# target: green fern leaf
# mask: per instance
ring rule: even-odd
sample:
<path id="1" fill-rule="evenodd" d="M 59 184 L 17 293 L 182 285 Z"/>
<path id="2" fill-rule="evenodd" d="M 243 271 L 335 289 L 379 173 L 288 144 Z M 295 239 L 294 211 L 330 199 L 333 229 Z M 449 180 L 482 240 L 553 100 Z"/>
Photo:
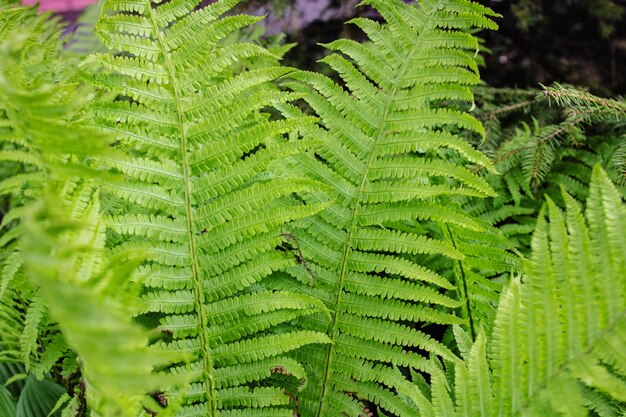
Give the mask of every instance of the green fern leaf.
<path id="1" fill-rule="evenodd" d="M 67 355 L 68 348 L 55 322 L 47 314 L 47 301 L 32 282 L 26 280 L 24 272 L 23 236 L 25 231 L 22 219 L 38 203 L 46 184 L 52 178 L 51 169 L 66 174 L 82 175 L 90 170 L 77 160 L 96 149 L 106 149 L 106 144 L 78 144 L 77 138 L 86 132 L 76 127 L 77 113 L 89 95 L 86 89 L 77 90 L 70 80 L 73 72 L 69 64 L 60 60 L 61 46 L 59 39 L 61 28 L 57 20 L 46 14 L 38 15 L 35 8 L 15 7 L 0 11 L 0 59 L 3 63 L 0 69 L 0 117 L 2 124 L 0 131 L 0 159 L 5 167 L 0 193 L 8 200 L 8 212 L 4 213 L 0 230 L 0 244 L 3 249 L 0 294 L 4 327 L 11 326 L 11 330 L 4 328 L 0 340 L 3 360 L 20 361 L 25 364 L 26 370 L 41 380 Z M 75 154 L 75 159 L 69 158 L 66 152 Z"/>
<path id="2" fill-rule="evenodd" d="M 86 77 L 103 90 L 118 94 L 116 100 L 95 102 L 90 111 L 94 124 L 113 133 L 119 141 L 116 154 L 103 162 L 110 171 L 125 177 L 106 185 L 107 198 L 115 205 L 108 218 L 108 245 L 110 256 L 124 257 L 135 252 L 145 253 L 145 259 L 132 278 L 144 286 L 135 315 L 160 334 L 152 347 L 157 351 L 183 353 L 187 360 L 169 364 L 162 372 L 188 378 L 189 388 L 165 390 L 164 397 L 181 405 L 175 416 L 260 415 L 292 414 L 293 403 L 283 390 L 270 387 L 276 382 L 272 369 L 284 369 L 297 393 L 297 379 L 305 380 L 305 374 L 284 354 L 310 343 L 325 343 L 329 339 L 321 333 L 299 330 L 291 324 L 295 319 L 325 311 L 325 305 L 311 296 L 264 289 L 262 280 L 297 264 L 284 226 L 291 222 L 312 216 L 329 205 L 324 201 L 305 204 L 300 196 L 322 187 L 318 182 L 282 174 L 272 166 L 281 159 L 302 151 L 309 145 L 296 139 L 299 131 L 314 122 L 312 117 L 275 118 L 265 108 L 299 99 L 299 94 L 279 91 L 270 83 L 292 70 L 274 66 L 257 67 L 234 76 L 231 67 L 251 57 L 273 57 L 266 49 L 247 43 L 221 44 L 225 38 L 260 19 L 250 16 L 221 16 L 237 4 L 238 0 L 222 0 L 201 8 L 195 0 L 176 0 L 162 4 L 158 2 L 106 0 L 95 32 L 110 52 L 91 57 L 110 72 Z"/>
<path id="3" fill-rule="evenodd" d="M 367 34 L 371 42 L 363 44 L 341 39 L 326 46 L 337 53 L 322 60 L 341 76 L 344 87 L 317 73 L 295 72 L 289 86 L 303 97 L 321 118 L 321 126 L 309 126 L 304 133 L 322 144 L 306 155 L 296 155 L 282 168 L 326 183 L 336 203 L 318 215 L 299 224 L 292 232 L 307 264 L 288 270 L 292 282 L 283 277 L 266 280 L 277 289 L 295 289 L 321 298 L 333 313 L 330 325 L 316 316 L 301 322 L 328 334 L 333 341 L 333 345 L 305 347 L 295 355 L 307 362 L 311 380 L 300 401 L 303 416 L 366 415 L 372 409 L 400 416 L 413 416 L 427 399 L 416 394 L 400 369 L 430 370 L 424 352 L 452 359 L 449 349 L 419 328 L 410 327 L 406 321 L 447 324 L 460 323 L 451 310 L 460 306 L 460 302 L 442 293 L 455 287 L 445 278 L 423 265 L 438 256 L 462 260 L 464 255 L 447 242 L 424 231 L 422 225 L 455 224 L 464 229 L 483 230 L 472 217 L 446 207 L 441 197 L 462 195 L 487 196 L 494 192 L 482 178 L 444 156 L 452 152 L 462 160 L 493 170 L 491 162 L 456 135 L 461 130 L 484 135 L 482 125 L 468 114 L 439 104 L 448 99 L 473 101 L 468 87 L 479 82 L 473 55 L 478 46 L 476 39 L 462 30 L 469 27 L 495 27 L 488 9 L 468 1 L 422 1 L 410 6 L 398 1 L 364 1 L 377 9 L 386 20 L 385 26 L 361 17 L 352 21 Z M 301 117 L 301 110 L 287 104 L 279 107 L 286 117 Z M 304 197 L 308 205 L 325 200 L 322 193 L 310 193 Z"/>
<path id="4" fill-rule="evenodd" d="M 586 416 L 591 409 L 601 415 L 618 415 L 626 399 L 624 379 L 626 370 L 622 346 L 626 340 L 626 281 L 626 240 L 626 207 L 621 196 L 604 171 L 597 166 L 593 172 L 590 195 L 584 215 L 575 199 L 564 192 L 565 214 L 549 198 L 532 239 L 533 249 L 532 257 L 524 264 L 525 280 L 514 279 L 502 295 L 491 337 L 487 344 L 482 332 L 464 360 L 455 359 L 455 416 L 480 415 L 519 416 Z M 442 370 L 438 370 L 437 382 L 447 380 Z M 433 398 L 433 412 L 443 406 Z"/>
<path id="5" fill-rule="evenodd" d="M 110 139 L 85 126 L 80 114 L 89 95 L 69 81 L 69 73 L 60 64 L 58 73 L 39 75 L 37 65 L 55 67 L 59 52 L 57 26 L 27 9 L 18 9 L 25 24 L 26 36 L 16 38 L 26 50 L 16 55 L 11 47 L 2 48 L 1 96 L 9 128 L 0 132 L 3 147 L 18 146 L 40 162 L 22 168 L 27 174 L 40 176 L 35 187 L 20 189 L 11 196 L 18 211 L 4 236 L 12 236 L 6 272 L 23 265 L 32 285 L 20 276 L 12 278 L 5 292 L 10 298 L 2 301 L 2 314 L 17 301 L 28 307 L 24 318 L 7 314 L 11 324 L 19 322 L 21 357 L 30 373 L 17 405 L 17 416 L 48 415 L 58 404 L 54 416 L 62 415 L 57 401 L 64 388 L 45 379 L 60 360 L 68 364 L 68 344 L 78 353 L 81 366 L 68 366 L 63 372 L 83 374 L 91 414 L 105 417 L 124 414 L 138 415 L 147 399 L 146 392 L 175 381 L 161 376 L 149 376 L 155 367 L 170 359 L 148 349 L 148 333 L 132 322 L 132 313 L 118 294 L 132 294 L 128 290 L 129 263 L 103 262 L 106 237 L 94 180 L 104 179 L 93 167 L 93 158 L 107 155 Z M 26 162 L 19 154 L 7 152 L 8 157 Z M 13 332 L 3 332 L 3 348 L 8 334 L 13 337 Z M 20 16 L 0 13 L 0 19 Z M 7 343 L 7 349 L 15 349 L 15 344 Z M 89 178 L 84 181 L 71 179 L 77 177 Z M 5 71 L 12 71 L 10 78 Z"/>
<path id="6" fill-rule="evenodd" d="M 37 294 L 31 299 L 24 321 L 24 329 L 20 337 L 20 341 L 22 357 L 22 361 L 27 367 L 27 371 L 31 366 L 30 355 L 38 349 L 37 340 L 39 336 L 40 327 L 43 326 L 42 321 L 44 321 L 46 317 L 46 307 L 41 296 Z"/>

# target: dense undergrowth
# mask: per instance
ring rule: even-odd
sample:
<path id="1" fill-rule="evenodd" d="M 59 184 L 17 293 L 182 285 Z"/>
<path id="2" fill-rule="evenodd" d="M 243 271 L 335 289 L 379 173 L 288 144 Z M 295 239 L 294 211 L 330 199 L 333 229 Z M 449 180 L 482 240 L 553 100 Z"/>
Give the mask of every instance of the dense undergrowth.
<path id="1" fill-rule="evenodd" d="M 326 75 L 281 66 L 280 57 L 293 46 L 265 39 L 253 27 L 260 18 L 229 13 L 239 0 L 223 0 L 201 7 L 195 0 L 108 0 L 89 12 L 76 35 L 60 38 L 61 24 L 49 16 L 15 4 L 0 4 L 0 194 L 2 198 L 0 308 L 0 416 L 64 416 L 332 417 L 495 416 L 619 416 L 626 412 L 626 253 L 626 103 L 558 85 L 534 91 L 490 88 L 480 83 L 477 29 L 496 30 L 497 14 L 468 0 L 367 1 L 385 20 L 353 19 L 369 40 L 361 44 L 344 38 L 327 44 Z"/>

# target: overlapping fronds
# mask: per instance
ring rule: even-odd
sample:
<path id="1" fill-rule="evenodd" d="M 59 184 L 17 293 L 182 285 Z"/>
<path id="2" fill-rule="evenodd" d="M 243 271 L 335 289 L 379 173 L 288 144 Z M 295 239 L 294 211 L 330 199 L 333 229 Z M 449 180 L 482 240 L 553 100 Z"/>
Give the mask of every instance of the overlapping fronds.
<path id="1" fill-rule="evenodd" d="M 491 162 L 455 134 L 460 130 L 470 130 L 481 136 L 484 128 L 468 114 L 442 105 L 443 101 L 473 101 L 469 86 L 479 82 L 474 54 L 478 47 L 477 40 L 463 30 L 475 27 L 494 28 L 490 10 L 470 1 L 421 1 L 408 6 L 401 1 L 364 1 L 377 9 L 387 21 L 385 25 L 364 18 L 351 21 L 369 35 L 370 43 L 360 44 L 343 38 L 326 46 L 337 53 L 322 60 L 341 76 L 345 88 L 318 73 L 296 72 L 292 89 L 300 93 L 321 118 L 321 126 L 311 126 L 305 133 L 323 144 L 310 153 L 293 157 L 287 169 L 327 183 L 336 204 L 293 229 L 294 240 L 305 262 L 279 279 L 271 280 L 271 285 L 281 289 L 295 288 L 322 299 L 333 313 L 330 324 L 318 316 L 302 323 L 328 333 L 333 342 L 330 346 L 306 346 L 297 356 L 308 363 L 310 386 L 300 397 L 302 416 L 330 417 L 367 415 L 368 410 L 414 417 L 417 402 L 406 376 L 406 369 L 429 370 L 424 356 L 433 353 L 450 359 L 449 349 L 420 328 L 427 324 L 452 324 L 462 322 L 451 311 L 462 303 L 445 293 L 455 285 L 426 266 L 428 261 L 438 256 L 460 259 L 464 256 L 447 241 L 430 237 L 426 224 L 442 225 L 453 224 L 478 231 L 482 227 L 462 212 L 446 205 L 440 197 L 462 195 L 486 196 L 494 193 L 488 185 L 469 170 L 447 159 L 448 151 L 461 156 L 464 162 L 493 169 Z M 280 108 L 289 117 L 298 117 L 299 109 L 285 105 Z M 323 200 L 324 194 L 312 193 L 304 197 L 308 204 Z"/>
<path id="2" fill-rule="evenodd" d="M 3 331 L 0 340 L 2 346 L 1 359 L 25 363 L 26 370 L 41 379 L 69 349 L 53 321 L 49 319 L 45 302 L 37 287 L 24 278 L 22 247 L 23 226 L 21 221 L 24 214 L 39 198 L 49 176 L 49 167 L 65 171 L 77 171 L 79 167 L 62 155 L 72 150 L 66 139 L 76 140 L 78 133 L 70 128 L 79 108 L 84 102 L 84 92 L 76 93 L 76 87 L 69 83 L 69 68 L 59 59 L 60 51 L 59 35 L 61 29 L 57 20 L 46 14 L 38 15 L 35 8 L 13 7 L 0 11 L 0 156 L 3 168 L 0 190 L 4 204 L 0 226 L 0 245 L 2 249 L 0 287 L 0 314 L 3 318 Z M 79 147 L 86 152 L 93 149 L 88 143 Z M 53 142 L 47 142 L 48 137 L 60 136 Z"/>
<path id="3" fill-rule="evenodd" d="M 146 0 L 106 0 L 95 30 L 110 52 L 92 57 L 110 72 L 91 77 L 91 81 L 105 90 L 119 94 L 115 101 L 94 103 L 90 112 L 97 127 L 116 134 L 118 153 L 105 161 L 107 167 L 120 177 L 106 188 L 109 257 L 140 252 L 147 256 L 133 279 L 142 285 L 141 302 L 136 312 L 139 320 L 154 328 L 160 335 L 152 348 L 159 351 L 184 353 L 187 359 L 171 365 L 162 372 L 186 377 L 190 384 L 178 390 L 171 389 L 159 394 L 164 402 L 181 404 L 176 416 L 291 416 L 296 406 L 277 381 L 290 375 L 297 385 L 305 380 L 301 365 L 283 355 L 307 343 L 326 343 L 327 337 L 320 333 L 297 329 L 290 324 L 295 318 L 323 311 L 323 303 L 310 296 L 267 290 L 258 283 L 264 278 L 298 263 L 283 227 L 290 222 L 316 213 L 327 206 L 327 202 L 305 203 L 297 195 L 321 188 L 315 181 L 276 174 L 271 164 L 302 149 L 306 145 L 297 139 L 299 130 L 313 123 L 312 117 L 276 118 L 264 109 L 296 99 L 297 95 L 278 90 L 267 83 L 291 71 L 277 66 L 257 68 L 232 75 L 231 65 L 249 57 L 273 56 L 260 46 L 242 43 L 220 46 L 223 37 L 257 21 L 258 17 L 239 15 L 221 17 L 239 1 L 222 0 L 201 8 L 196 0 L 176 0 L 164 3 Z"/>
<path id="4" fill-rule="evenodd" d="M 28 106 L 28 97 L 22 94 L 28 90 L 36 91 L 42 86 L 53 85 L 59 81 L 61 68 L 58 60 L 59 46 L 57 40 L 59 28 L 45 15 L 37 16 L 36 9 L 24 7 L 11 7 L 0 11 L 0 43 L 2 50 L 0 73 L 0 159 L 2 163 L 2 181 L 0 181 L 0 195 L 3 201 L 2 220 L 0 224 L 0 245 L 2 249 L 2 276 L 0 286 L 0 299 L 10 286 L 12 281 L 20 278 L 22 259 L 19 252 L 19 238 L 21 234 L 21 226 L 19 221 L 25 208 L 40 194 L 43 157 L 20 129 L 20 124 L 26 124 L 28 119 L 36 110 Z M 60 101 L 64 99 L 64 92 L 62 88 L 58 90 L 39 92 L 53 96 Z M 25 115 L 20 114 L 22 110 L 29 112 Z"/>
<path id="5" fill-rule="evenodd" d="M 481 150 L 488 152 L 496 150 L 508 136 L 509 121 L 510 117 L 520 115 L 524 116 L 530 113 L 550 118 L 555 112 L 554 108 L 545 107 L 545 102 L 539 100 L 537 89 L 497 88 L 481 85 L 473 88 L 476 106 L 474 110 L 475 116 L 482 122 L 486 132 L 485 140 L 480 145 Z M 538 106 L 542 106 L 541 111 L 536 111 Z"/>
<path id="6" fill-rule="evenodd" d="M 132 298 L 128 289 L 131 264 L 115 259 L 104 260 L 106 233 L 96 185 L 102 175 L 91 166 L 94 157 L 105 157 L 111 140 L 83 124 L 78 115 L 87 98 L 59 72 L 57 80 L 41 70 L 39 78 L 32 78 L 31 65 L 52 65 L 59 52 L 58 38 L 41 38 L 49 42 L 40 44 L 27 36 L 16 39 L 26 41 L 15 49 L 2 48 L 2 100 L 8 121 L 3 138 L 16 149 L 2 151 L 10 156 L 20 152 L 32 156 L 26 162 L 34 166 L 22 168 L 33 177 L 34 191 L 29 193 L 29 184 L 18 186 L 12 196 L 23 207 L 19 215 L 12 218 L 18 224 L 11 230 L 17 230 L 15 250 L 35 287 L 30 286 L 24 281 L 8 288 L 9 300 L 25 299 L 27 308 L 17 308 L 16 315 L 24 314 L 19 342 L 22 359 L 39 380 L 64 355 L 69 343 L 79 356 L 85 390 L 93 416 L 139 415 L 143 410 L 143 398 L 163 383 L 172 383 L 163 377 L 151 378 L 151 371 L 164 361 L 164 354 L 150 351 L 148 333 L 133 322 Z M 17 415 L 48 415 L 64 388 L 49 381 L 35 382 L 31 375 L 22 391 L 17 407 Z M 29 9 L 15 9 L 15 17 L 26 16 L 22 22 L 39 22 Z M 63 335 L 56 328 L 40 330 L 48 322 L 58 322 Z M 27 35 L 42 35 L 38 26 Z M 29 55 L 26 59 L 22 48 L 28 48 Z M 35 356 L 37 362 L 31 361 L 29 356 Z"/>
<path id="7" fill-rule="evenodd" d="M 458 338 L 463 360 L 455 359 L 453 390 L 449 392 L 446 377 L 441 370 L 432 379 L 432 408 L 424 410 L 423 415 L 474 416 L 587 416 L 589 409 L 602 416 L 619 416 L 626 412 L 626 360 L 623 347 L 626 341 L 626 207 L 619 193 L 603 170 L 595 167 L 585 216 L 575 198 L 563 193 L 566 208 L 564 214 L 550 198 L 540 217 L 532 241 L 532 257 L 526 262 L 524 278 L 512 281 L 502 297 L 491 337 L 487 339 L 483 332 L 472 347 L 461 331 Z"/>
<path id="8" fill-rule="evenodd" d="M 476 30 L 495 28 L 493 11 L 469 0 L 365 0 L 382 14 L 384 23 L 360 18 L 351 21 L 370 38 L 363 44 L 343 39 L 326 45 L 334 53 L 323 60 L 336 74 L 335 81 L 320 74 L 280 67 L 279 60 L 289 46 L 275 41 L 259 47 L 260 29 L 249 29 L 260 18 L 231 13 L 239 0 L 103 0 L 94 30 L 101 45 L 82 65 L 76 65 L 88 45 L 63 63 L 58 22 L 27 8 L 7 6 L 0 1 L 0 215 L 0 383 L 0 415 L 49 415 L 65 384 L 53 415 L 107 417 L 292 417 L 539 416 L 618 415 L 625 412 L 626 360 L 620 348 L 626 341 L 626 213 L 617 184 L 626 184 L 624 132 L 624 104 L 557 85 L 538 94 L 506 90 L 507 107 L 477 110 L 500 134 L 486 139 L 483 125 L 465 109 L 476 107 L 471 89 L 479 83 Z M 525 123 L 507 129 L 500 116 L 528 110 Z M 474 149 L 472 141 L 492 154 L 493 161 Z M 75 39 L 94 41 L 87 32 Z M 524 262 L 515 249 L 531 255 Z M 505 282 L 523 270 L 523 278 Z"/>
<path id="9" fill-rule="evenodd" d="M 296 44 L 286 42 L 286 36 L 284 33 L 268 35 L 265 25 L 254 25 L 256 26 L 247 27 L 232 33 L 220 42 L 221 45 L 226 46 L 243 42 L 260 45 L 267 49 L 273 56 L 254 56 L 236 63 L 233 68 L 236 73 L 245 70 L 278 65 L 282 59 Z"/>
<path id="10" fill-rule="evenodd" d="M 96 189 L 88 183 L 68 183 L 61 191 L 61 199 L 56 195 L 49 195 L 27 223 L 27 242 L 24 249 L 27 269 L 32 280 L 37 283 L 49 307 L 51 317 L 58 321 L 64 337 L 80 358 L 85 394 L 92 416 L 111 417 L 123 415 L 138 416 L 146 406 L 153 410 L 158 409 L 157 403 L 146 393 L 159 391 L 162 386 L 170 386 L 183 381 L 152 374 L 156 367 L 171 362 L 175 358 L 149 349 L 149 333 L 133 322 L 135 294 L 130 285 L 129 276 L 137 262 L 123 258 L 104 259 L 105 228 Z"/>
<path id="11" fill-rule="evenodd" d="M 542 205 L 543 195 L 548 195 L 562 208 L 561 186 L 581 203 L 587 199 L 592 168 L 600 163 L 622 194 L 626 195 L 626 167 L 624 156 L 624 136 L 626 132 L 624 105 L 619 101 L 600 98 L 581 91 L 556 85 L 555 87 L 545 87 L 544 92 L 532 90 L 508 91 L 498 94 L 489 89 L 480 89 L 480 117 L 489 126 L 488 139 L 481 147 L 490 154 L 501 176 L 487 175 L 487 180 L 498 193 L 498 197 L 485 199 L 467 199 L 464 209 L 499 229 L 515 247 L 524 253 L 530 253 L 530 236 Z M 487 105 L 488 100 L 496 101 Z"/>
<path id="12" fill-rule="evenodd" d="M 434 269 L 455 284 L 459 300 L 463 301 L 461 315 L 466 321 L 466 327 L 474 340 L 478 328 L 490 327 L 493 321 L 503 285 L 514 275 L 521 271 L 521 259 L 515 248 L 499 230 L 486 222 L 475 219 L 477 223 L 481 225 L 481 230 L 465 228 L 452 224 L 446 225 L 444 232 L 444 239 L 449 241 L 452 246 L 464 255 L 464 259 L 441 262 L 439 267 Z"/>

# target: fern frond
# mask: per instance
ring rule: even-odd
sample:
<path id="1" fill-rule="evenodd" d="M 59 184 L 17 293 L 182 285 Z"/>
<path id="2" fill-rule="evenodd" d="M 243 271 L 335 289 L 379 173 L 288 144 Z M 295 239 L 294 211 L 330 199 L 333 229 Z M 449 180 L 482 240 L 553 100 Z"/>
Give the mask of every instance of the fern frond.
<path id="1" fill-rule="evenodd" d="M 20 337 L 20 341 L 22 357 L 22 362 L 27 365 L 27 371 L 30 367 L 30 355 L 37 350 L 37 339 L 39 335 L 40 326 L 42 326 L 42 321 L 46 320 L 46 307 L 41 296 L 37 293 L 30 301 L 24 320 L 23 327 L 23 331 Z"/>
<path id="2" fill-rule="evenodd" d="M 588 196 L 592 170 L 596 164 L 601 164 L 624 196 L 624 165 L 620 157 L 623 130 L 613 116 L 601 123 L 595 123 L 588 128 L 584 127 L 585 121 L 574 115 L 565 116 L 563 121 L 549 119 L 543 127 L 538 120 L 533 120 L 534 128 L 523 123 L 504 135 L 506 139 L 494 154 L 494 161 L 502 176 L 487 175 L 490 186 L 499 191 L 499 196 L 482 200 L 468 198 L 463 205 L 464 209 L 499 229 L 517 249 L 526 255 L 530 250 L 530 233 L 534 228 L 542 203 L 540 196 L 547 195 L 560 207 L 564 207 L 561 191 L 561 187 L 580 202 L 584 202 Z M 586 133 L 587 129 L 601 133 L 595 134 Z M 552 111 L 545 106 L 546 111 Z"/>
<path id="3" fill-rule="evenodd" d="M 29 241 L 25 248 L 30 276 L 39 286 L 49 306 L 52 317 L 57 320 L 65 338 L 79 355 L 86 389 L 86 397 L 92 414 L 101 416 L 128 415 L 138 415 L 144 406 L 151 406 L 146 393 L 160 390 L 162 386 L 183 382 L 183 379 L 175 380 L 170 377 L 151 375 L 154 369 L 178 358 L 151 351 L 148 345 L 149 337 L 148 333 L 132 322 L 133 291 L 128 288 L 129 276 L 136 261 L 125 259 L 126 263 L 110 264 L 102 261 L 104 250 L 104 224 L 99 214 L 99 204 L 97 194 L 93 194 L 86 211 L 69 207 L 62 211 L 40 209 L 28 223 Z M 68 203 L 82 193 L 84 185 L 79 185 L 76 194 L 63 196 Z M 63 209 L 63 202 L 56 201 L 56 208 Z M 64 251 L 54 252 L 57 247 L 66 247 Z M 55 197 L 47 197 L 48 202 L 55 201 Z M 94 339 L 103 342 L 94 344 Z M 64 220 L 70 213 L 70 220 Z"/>
<path id="4" fill-rule="evenodd" d="M 617 402 L 610 398 L 605 394 L 597 390 L 595 390 L 583 385 L 579 385 L 584 403 L 588 410 L 594 412 L 601 417 L 616 417 L 622 415 L 626 412 L 626 404 Z"/>
<path id="5" fill-rule="evenodd" d="M 110 52 L 93 56 L 109 73 L 88 76 L 101 90 L 118 94 L 117 100 L 94 103 L 90 112 L 95 125 L 116 135 L 118 153 L 104 161 L 108 169 L 126 178 L 109 183 L 104 189 L 116 208 L 109 213 L 107 243 L 110 255 L 123 257 L 136 252 L 145 253 L 145 259 L 132 278 L 143 286 L 136 315 L 159 334 L 152 347 L 154 351 L 179 352 L 188 358 L 163 368 L 163 373 L 188 378 L 188 387 L 164 390 L 165 399 L 180 403 L 176 416 L 259 415 L 292 414 L 292 400 L 276 383 L 272 369 L 288 369 L 290 379 L 306 379 L 290 358 L 283 361 L 285 353 L 311 343 L 326 343 L 325 334 L 299 330 L 290 323 L 297 318 L 325 311 L 325 306 L 313 297 L 264 289 L 262 280 L 297 264 L 285 228 L 290 222 L 309 217 L 328 206 L 325 201 L 303 202 L 302 195 L 322 188 L 318 182 L 281 174 L 273 165 L 308 146 L 297 134 L 316 120 L 310 117 L 279 118 L 266 108 L 299 99 L 299 94 L 279 91 L 271 82 L 292 71 L 286 68 L 264 65 L 233 75 L 232 68 L 251 58 L 277 58 L 260 46 L 247 43 L 223 43 L 223 39 L 260 19 L 250 16 L 221 16 L 237 4 L 238 0 L 221 0 L 200 8 L 197 0 L 175 0 L 171 2 L 106 0 L 96 27 L 97 35 Z"/>
<path id="6" fill-rule="evenodd" d="M 548 87 L 544 86 L 542 94 L 551 101 L 553 101 L 559 106 L 570 109 L 570 112 L 582 116 L 587 122 L 610 121 L 623 121 L 626 117 L 626 104 L 620 101 L 601 98 L 593 95 L 584 91 L 556 84 L 552 87 Z"/>
<path id="7" fill-rule="evenodd" d="M 25 317 L 20 324 L 23 329 L 20 338 L 22 358 L 31 373 L 17 405 L 18 415 L 48 415 L 54 407 L 63 388 L 45 379 L 46 374 L 61 360 L 69 364 L 68 344 L 78 353 L 91 413 L 99 416 L 136 415 L 143 411 L 143 404 L 150 405 L 146 393 L 173 381 L 161 376 L 151 378 L 150 372 L 169 358 L 148 349 L 149 334 L 133 322 L 132 311 L 119 295 L 126 294 L 132 299 L 128 284 L 130 263 L 108 263 L 103 260 L 106 236 L 95 183 L 104 179 L 93 167 L 94 158 L 107 155 L 111 139 L 86 126 L 80 114 L 89 95 L 71 83 L 61 66 L 59 73 L 32 79 L 32 69 L 25 65 L 50 61 L 51 67 L 59 53 L 57 33 L 51 32 L 41 46 L 34 42 L 28 45 L 29 56 L 24 53 L 14 54 L 11 48 L 2 48 L 1 101 L 10 122 L 10 130 L 1 132 L 9 137 L 9 144 L 18 144 L 39 161 L 36 170 L 25 168 L 26 172 L 38 175 L 36 191 L 21 190 L 13 195 L 16 206 L 22 205 L 18 215 L 11 216 L 20 223 L 11 230 L 19 230 L 10 257 L 22 256 L 25 273 L 34 285 L 28 285 L 22 276 L 13 280 L 16 285 L 6 291 L 13 296 L 27 300 Z M 63 371 L 70 374 L 78 371 L 78 366 L 68 365 Z M 29 36 L 41 36 L 41 29 L 27 32 Z M 58 406 L 54 416 L 61 416 Z M 20 137 L 20 141 L 10 140 L 14 136 Z M 35 376 L 43 381 L 34 383 Z M 9 78 L 5 70 L 13 72 Z M 101 337 L 102 343 L 93 343 Z M 31 39 L 27 36 L 18 39 Z"/>
<path id="8" fill-rule="evenodd" d="M 435 270 L 440 270 L 442 275 L 449 278 L 455 285 L 459 299 L 463 301 L 461 315 L 465 320 L 473 340 L 477 337 L 477 330 L 481 328 L 490 328 L 494 318 L 499 299 L 499 295 L 507 278 L 521 271 L 522 266 L 519 254 L 500 231 L 488 224 L 482 223 L 482 229 L 474 230 L 452 224 L 446 225 L 444 235 L 454 248 L 464 254 L 464 259 L 451 262 L 441 262 L 441 266 Z"/>
<path id="9" fill-rule="evenodd" d="M 584 216 L 576 200 L 564 192 L 565 214 L 549 198 L 534 233 L 532 257 L 524 265 L 525 273 L 524 282 L 514 278 L 502 296 L 490 340 L 481 334 L 464 358 L 454 360 L 455 382 L 453 392 L 455 404 L 454 416 L 480 415 L 533 416 L 553 415 L 585 416 L 590 409 L 602 415 L 612 415 L 626 402 L 624 377 L 626 370 L 622 346 L 626 339 L 626 240 L 626 207 L 621 196 L 604 171 L 597 166 L 593 173 L 591 191 Z M 450 402 L 450 395 L 445 375 L 440 369 L 435 382 L 437 391 Z M 442 404 L 433 396 L 433 413 L 443 413 Z"/>
<path id="10" fill-rule="evenodd" d="M 32 145 L 22 130 L 23 119 L 30 117 L 21 115 L 21 106 L 30 96 L 20 97 L 28 87 L 33 90 L 55 83 L 59 68 L 54 68 L 59 50 L 59 46 L 56 37 L 58 28 L 53 22 L 49 22 L 46 15 L 38 17 L 34 8 L 14 7 L 0 11 L 0 43 L 3 49 L 2 57 L 3 63 L 0 74 L 2 89 L 0 93 L 0 119 L 2 123 L 0 130 L 0 159 L 4 164 L 2 181 L 0 185 L 0 194 L 9 199 L 8 211 L 3 214 L 1 235 L 2 247 L 8 251 L 3 260 L 2 294 L 13 280 L 19 278 L 21 261 L 17 240 L 21 234 L 19 222 L 25 208 L 37 198 L 41 191 L 40 180 L 44 163 L 42 156 L 32 150 Z M 63 96 L 63 89 L 45 91 L 43 94 L 57 95 L 61 100 Z M 49 74 L 36 74 L 47 65 L 55 69 Z M 32 116 L 32 109 L 25 109 Z"/>
<path id="11" fill-rule="evenodd" d="M 37 287 L 24 277 L 23 236 L 24 232 L 23 217 L 38 201 L 50 176 L 49 170 L 59 166 L 59 172 L 87 172 L 87 167 L 66 159 L 65 151 L 74 152 L 77 157 L 98 147 L 90 144 L 77 145 L 76 137 L 85 132 L 73 127 L 76 115 L 87 94 L 87 89 L 78 93 L 70 81 L 71 72 L 69 66 L 61 60 L 59 36 L 61 28 L 57 20 L 46 14 L 38 15 L 35 8 L 15 7 L 0 11 L 0 59 L 2 63 L 0 70 L 0 158 L 3 164 L 2 194 L 8 199 L 8 210 L 3 216 L 0 234 L 0 244 L 3 249 L 0 294 L 3 319 L 3 330 L 0 342 L 3 347 L 2 360 L 21 361 L 28 372 L 41 381 L 68 352 L 68 348 L 54 320 L 49 318 L 45 301 Z M 51 137 L 55 137 L 53 143 L 47 141 Z"/>
<path id="12" fill-rule="evenodd" d="M 0 354 L 0 363 L 11 363 L 15 362 L 19 363 L 23 356 L 21 340 L 24 328 L 23 317 L 20 311 L 23 301 L 20 293 L 11 288 L 0 301 L 0 329 L 2 332 L 2 350 Z"/>
<path id="13" fill-rule="evenodd" d="M 351 21 L 367 34 L 371 42 L 362 44 L 343 39 L 325 46 L 336 53 L 322 60 L 342 78 L 343 87 L 321 74 L 300 71 L 291 75 L 290 89 L 300 93 L 321 119 L 321 126 L 306 127 L 305 135 L 322 143 L 310 154 L 293 156 L 282 168 L 288 172 L 296 172 L 327 184 L 336 203 L 320 214 L 297 225 L 292 232 L 307 263 L 290 269 L 291 282 L 283 276 L 265 281 L 278 289 L 294 289 L 317 296 L 327 304 L 333 317 L 329 326 L 320 316 L 302 320 L 302 324 L 327 333 L 333 341 L 333 345 L 305 347 L 295 354 L 307 362 L 311 380 L 300 401 L 303 416 L 366 415 L 373 405 L 381 413 L 389 412 L 399 416 L 413 416 L 422 400 L 404 388 L 411 385 L 404 372 L 411 368 L 428 372 L 427 362 L 422 355 L 434 354 L 449 358 L 451 351 L 421 328 L 428 323 L 452 324 L 460 322 L 451 312 L 461 304 L 443 292 L 455 286 L 425 265 L 435 257 L 464 258 L 451 244 L 427 231 L 426 225 L 455 224 L 464 229 L 483 230 L 472 217 L 446 206 L 441 197 L 463 195 L 489 196 L 494 192 L 484 180 L 446 156 L 453 153 L 461 160 L 494 170 L 491 162 L 459 137 L 458 131 L 470 131 L 480 136 L 484 133 L 481 124 L 468 114 L 442 104 L 447 99 L 473 101 L 469 86 L 478 82 L 473 54 L 478 47 L 476 39 L 462 30 L 469 27 L 495 27 L 488 9 L 468 1 L 422 1 L 410 6 L 400 1 L 364 1 L 377 9 L 387 21 L 384 25 L 362 18 Z M 301 117 L 301 111 L 290 105 L 278 107 L 286 117 Z M 325 200 L 321 192 L 304 195 L 307 205 Z"/>

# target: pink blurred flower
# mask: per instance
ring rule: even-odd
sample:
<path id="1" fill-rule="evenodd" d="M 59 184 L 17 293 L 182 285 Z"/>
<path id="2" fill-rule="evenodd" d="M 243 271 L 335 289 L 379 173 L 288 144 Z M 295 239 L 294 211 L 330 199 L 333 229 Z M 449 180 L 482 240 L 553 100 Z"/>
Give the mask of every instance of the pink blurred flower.
<path id="1" fill-rule="evenodd" d="M 39 11 L 45 11 L 64 12 L 76 10 L 81 10 L 88 6 L 97 2 L 97 0 L 23 0 L 23 4 L 29 4 L 33 5 L 39 3 Z"/>

